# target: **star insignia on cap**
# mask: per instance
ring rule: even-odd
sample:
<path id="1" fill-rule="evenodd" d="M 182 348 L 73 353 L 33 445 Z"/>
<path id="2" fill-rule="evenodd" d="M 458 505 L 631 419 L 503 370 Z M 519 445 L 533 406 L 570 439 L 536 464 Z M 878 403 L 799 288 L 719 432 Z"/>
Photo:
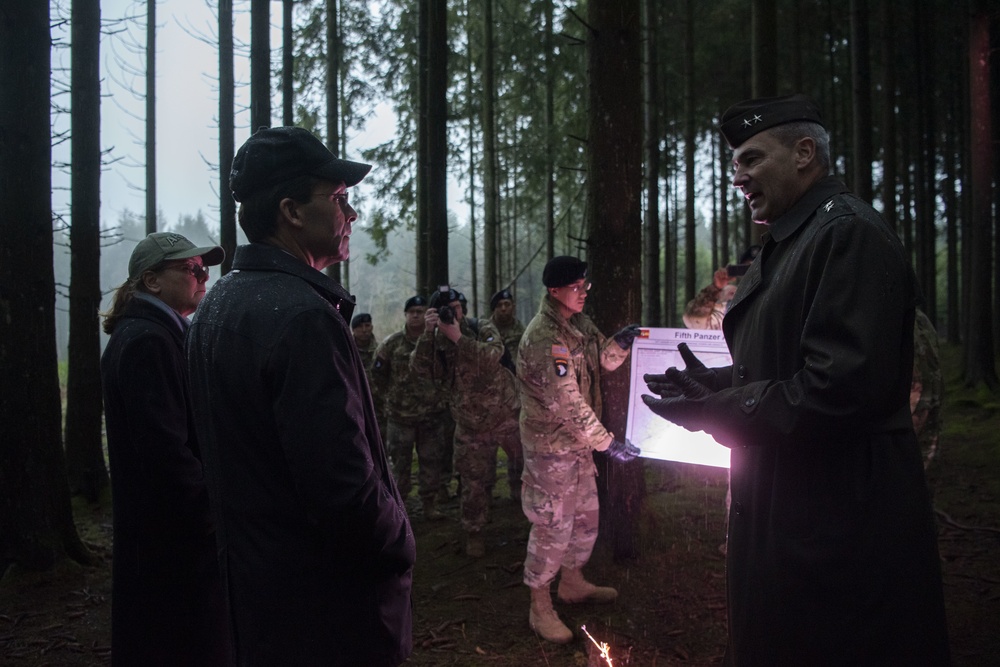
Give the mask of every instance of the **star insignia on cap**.
<path id="1" fill-rule="evenodd" d="M 747 118 L 743 119 L 743 127 L 749 127 L 758 123 L 762 122 L 762 117 L 758 114 L 754 114 L 752 118 Z"/>

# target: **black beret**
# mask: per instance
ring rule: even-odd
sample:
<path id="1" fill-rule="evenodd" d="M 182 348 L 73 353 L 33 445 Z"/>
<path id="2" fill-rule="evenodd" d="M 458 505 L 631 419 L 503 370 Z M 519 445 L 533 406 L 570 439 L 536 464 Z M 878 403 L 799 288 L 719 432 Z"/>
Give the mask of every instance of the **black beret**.
<path id="1" fill-rule="evenodd" d="M 406 300 L 404 307 L 404 312 L 408 311 L 410 308 L 420 306 L 427 306 L 427 300 L 423 296 L 419 295 L 415 295 Z"/>
<path id="2" fill-rule="evenodd" d="M 343 181 L 346 187 L 352 187 L 361 181 L 371 169 L 371 165 L 339 159 L 312 133 L 302 127 L 262 127 L 249 138 L 239 149 L 233 161 L 230 177 L 230 187 L 235 201 L 243 201 L 254 192 L 301 176 L 310 175 L 336 183 Z"/>
<path id="3" fill-rule="evenodd" d="M 447 286 L 443 286 L 430 297 L 429 306 L 432 308 L 438 308 L 441 306 L 457 301 L 461 301 L 461 296 L 459 292 Z"/>
<path id="4" fill-rule="evenodd" d="M 573 256 L 557 256 L 548 261 L 543 270 L 542 280 L 545 287 L 552 288 L 567 286 L 586 277 L 587 263 Z"/>
<path id="5" fill-rule="evenodd" d="M 720 129 L 731 148 L 737 148 L 748 139 L 760 132 L 779 125 L 800 121 L 813 122 L 824 125 L 817 105 L 804 95 L 795 94 L 786 96 L 753 99 L 738 103 L 729 108 L 723 115 Z"/>
<path id="6" fill-rule="evenodd" d="M 367 313 L 361 313 L 354 316 L 351 321 L 351 328 L 353 329 L 358 327 L 363 324 L 368 323 L 372 323 L 372 316 Z"/>
<path id="7" fill-rule="evenodd" d="M 490 307 L 491 311 L 496 309 L 497 306 L 501 300 L 513 300 L 513 296 L 511 292 L 508 288 L 504 288 L 495 293 L 491 298 L 490 303 Z"/>

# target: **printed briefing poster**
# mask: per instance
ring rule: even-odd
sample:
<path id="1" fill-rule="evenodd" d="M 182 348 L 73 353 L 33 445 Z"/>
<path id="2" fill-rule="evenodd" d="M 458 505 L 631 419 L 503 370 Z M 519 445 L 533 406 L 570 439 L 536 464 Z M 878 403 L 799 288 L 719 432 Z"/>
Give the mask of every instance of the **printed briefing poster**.
<path id="1" fill-rule="evenodd" d="M 664 328 L 643 328 L 641 337 L 636 337 L 631 354 L 631 380 L 626 437 L 641 450 L 642 457 L 729 468 L 729 449 L 719 444 L 705 432 L 690 432 L 654 414 L 641 400 L 642 394 L 652 394 L 643 380 L 643 374 L 661 374 L 671 366 L 683 369 L 685 364 L 676 347 L 683 341 L 707 367 L 722 367 L 731 365 L 731 359 L 722 331 Z"/>

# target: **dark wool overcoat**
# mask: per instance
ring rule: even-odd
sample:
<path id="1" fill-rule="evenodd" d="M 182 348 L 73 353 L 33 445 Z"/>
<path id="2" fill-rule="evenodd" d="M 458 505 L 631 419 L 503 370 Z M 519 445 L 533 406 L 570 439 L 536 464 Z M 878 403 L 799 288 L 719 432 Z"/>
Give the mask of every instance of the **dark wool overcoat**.
<path id="1" fill-rule="evenodd" d="M 196 421 L 219 530 L 221 569 L 230 607 L 237 661 L 240 665 L 335 665 L 396 666 L 411 652 L 411 579 L 416 547 L 410 524 L 387 463 L 361 358 L 349 327 L 354 301 L 337 282 L 282 250 L 262 243 L 237 248 L 232 271 L 211 289 L 196 313 L 186 344 Z"/>
<path id="2" fill-rule="evenodd" d="M 761 253 L 742 280 L 722 325 L 734 361 L 730 374 L 720 371 L 722 389 L 705 401 L 705 429 L 732 448 L 727 574 L 730 637 L 726 664 L 742 667 L 762 665 L 943 665 L 949 662 L 935 526 L 921 461 L 911 424 L 908 400 L 912 368 L 915 280 L 898 238 L 871 207 L 846 191 L 834 178 L 817 182 L 785 215 L 771 224 Z"/>
<path id="3" fill-rule="evenodd" d="M 112 630 L 112 656 L 115 665 L 225 665 L 229 642 L 209 499 L 191 418 L 185 379 L 186 373 L 181 324 L 152 303 L 137 299 L 128 304 L 125 315 L 113 331 L 101 361 L 106 427 L 113 497 Z"/>

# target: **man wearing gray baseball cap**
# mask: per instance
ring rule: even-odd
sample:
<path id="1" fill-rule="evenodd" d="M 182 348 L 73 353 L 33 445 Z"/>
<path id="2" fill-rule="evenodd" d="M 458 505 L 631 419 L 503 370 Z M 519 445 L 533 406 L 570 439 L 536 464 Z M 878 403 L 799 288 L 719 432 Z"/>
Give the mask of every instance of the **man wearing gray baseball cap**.
<path id="1" fill-rule="evenodd" d="M 197 429 L 205 454 L 207 479 L 219 528 L 220 564 L 229 602 L 236 664 L 303 664 L 396 666 L 408 657 L 412 647 L 411 582 L 416 546 L 405 508 L 389 469 L 362 360 L 349 326 L 356 300 L 322 270 L 349 257 L 350 233 L 358 212 L 349 204 L 348 190 L 367 174 L 371 166 L 334 157 L 319 139 L 301 127 L 258 129 L 236 153 L 230 179 L 233 196 L 240 203 L 239 222 L 251 243 L 236 249 L 232 271 L 214 286 L 194 320 L 186 346 Z"/>

